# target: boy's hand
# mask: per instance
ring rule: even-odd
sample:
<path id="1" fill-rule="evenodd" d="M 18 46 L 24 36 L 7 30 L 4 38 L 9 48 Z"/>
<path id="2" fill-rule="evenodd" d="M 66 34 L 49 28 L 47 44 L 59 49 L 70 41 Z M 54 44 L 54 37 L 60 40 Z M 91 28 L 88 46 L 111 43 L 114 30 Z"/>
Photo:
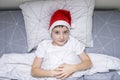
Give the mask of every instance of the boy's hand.
<path id="1" fill-rule="evenodd" d="M 59 72 L 60 74 L 60 71 L 54 70 L 52 70 L 51 73 L 51 77 L 56 77 Z"/>
<path id="2" fill-rule="evenodd" d="M 75 72 L 75 65 L 67 64 L 63 64 L 61 65 L 57 68 L 54 70 L 59 72 L 56 74 L 56 78 L 59 78 L 64 79 L 68 77 Z"/>

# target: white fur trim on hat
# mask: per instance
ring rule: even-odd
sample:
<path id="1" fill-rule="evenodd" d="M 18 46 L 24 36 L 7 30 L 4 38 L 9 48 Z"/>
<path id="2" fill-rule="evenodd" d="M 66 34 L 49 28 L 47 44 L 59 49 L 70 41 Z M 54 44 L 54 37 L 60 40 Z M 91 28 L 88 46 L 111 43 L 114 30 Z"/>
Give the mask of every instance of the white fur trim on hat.
<path id="1" fill-rule="evenodd" d="M 55 21 L 50 27 L 50 31 L 49 29 L 50 35 L 52 31 L 55 26 L 59 25 L 63 25 L 66 26 L 70 31 L 70 26 L 67 22 L 62 20 L 57 20 L 59 21 Z"/>

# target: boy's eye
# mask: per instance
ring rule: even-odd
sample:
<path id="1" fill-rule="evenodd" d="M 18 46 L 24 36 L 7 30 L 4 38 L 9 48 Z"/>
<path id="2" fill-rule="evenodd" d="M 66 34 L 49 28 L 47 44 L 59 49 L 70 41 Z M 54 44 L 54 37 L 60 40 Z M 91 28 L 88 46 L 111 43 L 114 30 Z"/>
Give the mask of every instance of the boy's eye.
<path id="1" fill-rule="evenodd" d="M 56 30 L 55 34 L 59 34 L 58 30 L 57 32 Z"/>
<path id="2" fill-rule="evenodd" d="M 64 34 L 68 34 L 69 32 L 68 31 L 64 31 Z"/>

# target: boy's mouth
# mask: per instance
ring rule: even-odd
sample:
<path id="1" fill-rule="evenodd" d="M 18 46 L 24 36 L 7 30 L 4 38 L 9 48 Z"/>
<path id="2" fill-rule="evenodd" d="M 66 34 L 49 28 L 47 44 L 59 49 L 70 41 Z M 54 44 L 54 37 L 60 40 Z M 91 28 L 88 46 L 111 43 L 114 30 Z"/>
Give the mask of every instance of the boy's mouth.
<path id="1" fill-rule="evenodd" d="M 65 42 L 65 40 L 61 40 L 58 42 Z"/>

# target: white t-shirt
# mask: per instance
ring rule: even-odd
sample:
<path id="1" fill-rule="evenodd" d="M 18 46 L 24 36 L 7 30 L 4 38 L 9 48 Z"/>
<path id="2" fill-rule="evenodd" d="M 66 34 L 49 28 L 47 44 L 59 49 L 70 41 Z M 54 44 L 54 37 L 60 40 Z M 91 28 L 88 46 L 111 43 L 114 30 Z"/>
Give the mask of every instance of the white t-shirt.
<path id="1" fill-rule="evenodd" d="M 76 39 L 70 36 L 66 44 L 62 46 L 56 46 L 52 44 L 52 40 L 45 40 L 43 41 L 39 44 L 37 49 L 35 53 L 37 57 L 43 58 L 43 62 L 41 67 L 44 69 L 52 70 L 59 66 L 60 65 L 64 63 L 71 64 L 76 64 L 81 62 L 81 61 L 78 55 L 81 54 L 82 54 L 83 50 L 84 52 L 85 47 L 86 46 Z"/>
<path id="2" fill-rule="evenodd" d="M 37 57 L 39 57 L 43 58 L 43 63 L 42 65 L 44 69 L 46 66 L 46 69 L 53 69 L 57 67 L 59 65 L 65 63 L 73 64 L 80 63 L 80 57 L 79 59 L 78 54 L 80 54 L 84 51 L 85 47 L 84 44 L 80 43 L 81 42 L 76 39 L 70 36 L 66 44 L 62 46 L 55 46 L 52 44 L 52 40 L 45 40 L 43 41 L 39 44 L 37 49 L 35 53 Z"/>

